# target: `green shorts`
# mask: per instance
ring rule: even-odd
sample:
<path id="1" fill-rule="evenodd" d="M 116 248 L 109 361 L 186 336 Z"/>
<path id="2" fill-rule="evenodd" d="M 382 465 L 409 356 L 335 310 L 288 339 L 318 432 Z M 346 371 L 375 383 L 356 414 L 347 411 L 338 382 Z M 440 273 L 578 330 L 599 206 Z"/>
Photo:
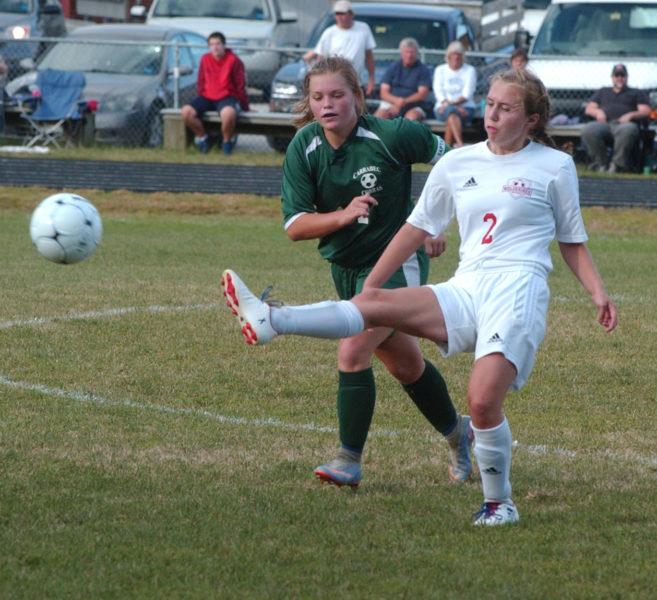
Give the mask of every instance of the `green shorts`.
<path id="1" fill-rule="evenodd" d="M 392 276 L 382 287 L 390 289 L 417 286 L 426 284 L 429 271 L 429 260 L 422 246 L 418 251 L 409 258 Z M 339 297 L 344 300 L 348 300 L 361 291 L 365 280 L 371 271 L 374 265 L 358 268 L 347 268 L 331 263 L 331 272 Z"/>

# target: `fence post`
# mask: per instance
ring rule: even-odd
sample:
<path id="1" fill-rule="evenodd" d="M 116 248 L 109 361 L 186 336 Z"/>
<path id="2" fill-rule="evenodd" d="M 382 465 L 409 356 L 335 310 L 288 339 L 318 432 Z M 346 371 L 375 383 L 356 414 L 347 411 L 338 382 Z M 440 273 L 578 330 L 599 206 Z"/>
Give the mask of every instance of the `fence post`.
<path id="1" fill-rule="evenodd" d="M 179 97 L 180 75 L 179 58 L 180 54 L 178 41 L 174 42 L 174 66 L 173 70 L 174 86 L 174 108 L 179 108 Z"/>

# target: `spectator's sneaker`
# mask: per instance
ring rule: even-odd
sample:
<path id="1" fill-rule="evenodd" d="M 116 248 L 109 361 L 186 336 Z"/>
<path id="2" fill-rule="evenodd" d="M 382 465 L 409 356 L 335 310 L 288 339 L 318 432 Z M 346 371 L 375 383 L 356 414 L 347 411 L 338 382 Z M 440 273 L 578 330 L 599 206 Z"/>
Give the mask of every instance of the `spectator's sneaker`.
<path id="1" fill-rule="evenodd" d="M 221 283 L 227 305 L 238 318 L 242 332 L 248 344 L 255 345 L 264 345 L 277 335 L 270 322 L 270 305 L 253 295 L 239 277 L 231 270 L 225 270 L 222 276 Z M 263 296 L 271 289 L 269 287 Z"/>
<path id="2" fill-rule="evenodd" d="M 202 138 L 195 137 L 195 144 L 201 153 L 205 154 L 208 152 L 209 148 L 208 141 L 208 137 L 206 136 Z"/>
<path id="3" fill-rule="evenodd" d="M 510 499 L 508 502 L 500 503 L 484 502 L 481 509 L 473 515 L 472 519 L 473 525 L 478 525 L 495 526 L 519 521 L 519 514 L 513 502 Z"/>
<path id="4" fill-rule="evenodd" d="M 223 142 L 223 150 L 224 154 L 228 155 L 231 154 L 233 146 L 232 142 L 228 141 L 230 142 Z"/>
<path id="5" fill-rule="evenodd" d="M 317 477 L 324 483 L 331 483 L 340 486 L 347 485 L 353 487 L 357 487 L 361 481 L 362 475 L 361 463 L 343 461 L 338 459 L 334 459 L 327 464 L 317 467 L 314 472 Z"/>
<path id="6" fill-rule="evenodd" d="M 458 444 L 453 447 L 450 444 L 449 451 L 450 456 L 448 469 L 450 478 L 456 482 L 466 482 L 472 473 L 471 448 L 474 436 L 471 426 L 471 420 L 469 416 L 461 415 L 459 418 L 460 435 L 458 437 Z"/>

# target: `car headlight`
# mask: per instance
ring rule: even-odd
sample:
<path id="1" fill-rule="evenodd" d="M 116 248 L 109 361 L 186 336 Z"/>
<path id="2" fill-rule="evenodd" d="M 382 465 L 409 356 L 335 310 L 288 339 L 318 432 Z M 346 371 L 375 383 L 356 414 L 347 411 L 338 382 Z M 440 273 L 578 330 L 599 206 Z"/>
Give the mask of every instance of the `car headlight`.
<path id="1" fill-rule="evenodd" d="M 20 40 L 25 39 L 29 37 L 29 27 L 23 26 L 18 25 L 11 28 L 10 34 L 12 39 L 16 40 Z"/>
<path id="2" fill-rule="evenodd" d="M 134 94 L 129 94 L 125 95 L 110 95 L 104 96 L 100 99 L 98 107 L 98 112 L 128 112 L 133 110 L 139 106 L 140 102 L 139 96 Z"/>
<path id="3" fill-rule="evenodd" d="M 273 81 L 271 88 L 271 94 L 279 96 L 296 96 L 300 95 L 301 91 L 299 85 L 293 83 L 278 81 Z"/>

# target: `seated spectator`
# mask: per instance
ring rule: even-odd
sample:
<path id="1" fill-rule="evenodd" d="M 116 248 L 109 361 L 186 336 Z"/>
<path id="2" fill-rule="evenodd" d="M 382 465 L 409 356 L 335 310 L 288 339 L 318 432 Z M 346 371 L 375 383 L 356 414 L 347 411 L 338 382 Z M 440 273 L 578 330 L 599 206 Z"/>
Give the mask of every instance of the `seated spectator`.
<path id="1" fill-rule="evenodd" d="M 246 90 L 245 70 L 242 61 L 229 49 L 225 48 L 225 36 L 219 32 L 212 32 L 208 38 L 209 52 L 202 56 L 198 74 L 197 88 L 198 96 L 189 103 L 182 107 L 181 115 L 185 123 L 195 135 L 195 143 L 201 152 L 206 153 L 209 148 L 209 140 L 201 119 L 204 112 L 215 110 L 220 114 L 224 153 L 230 154 L 238 116 L 241 110 L 249 111 L 249 102 Z"/>
<path id="2" fill-rule="evenodd" d="M 475 111 L 474 94 L 476 86 L 476 70 L 465 62 L 465 51 L 461 42 L 455 41 L 448 45 L 445 56 L 446 64 L 439 66 L 435 69 L 433 80 L 433 89 L 436 99 L 434 113 L 437 120 L 446 122 L 446 128 L 444 138 L 451 147 L 458 147 L 463 145 L 462 132 L 463 126 L 471 124 Z"/>
<path id="3" fill-rule="evenodd" d="M 612 71 L 612 87 L 604 87 L 595 92 L 585 109 L 585 114 L 596 120 L 588 123 L 582 129 L 582 140 L 593 162 L 588 166 L 593 170 L 612 172 L 610 173 L 636 170 L 633 157 L 639 138 L 639 120 L 650 117 L 651 109 L 648 96 L 645 91 L 627 86 L 628 74 L 626 67 L 622 64 L 616 64 Z M 608 148 L 612 149 L 610 162 Z"/>
<path id="4" fill-rule="evenodd" d="M 519 47 L 520 48 L 515 48 L 510 57 L 510 62 L 511 68 L 515 68 L 518 69 L 523 68 L 527 68 L 529 60 L 528 52 L 525 48 Z"/>
<path id="5" fill-rule="evenodd" d="M 431 89 L 432 82 L 430 69 L 418 59 L 418 42 L 413 38 L 409 37 L 401 40 L 399 48 L 401 58 L 390 66 L 386 71 L 382 79 L 380 89 L 381 102 L 374 116 L 387 119 L 401 116 L 413 120 L 422 120 L 431 115 L 432 107 L 427 98 Z"/>

